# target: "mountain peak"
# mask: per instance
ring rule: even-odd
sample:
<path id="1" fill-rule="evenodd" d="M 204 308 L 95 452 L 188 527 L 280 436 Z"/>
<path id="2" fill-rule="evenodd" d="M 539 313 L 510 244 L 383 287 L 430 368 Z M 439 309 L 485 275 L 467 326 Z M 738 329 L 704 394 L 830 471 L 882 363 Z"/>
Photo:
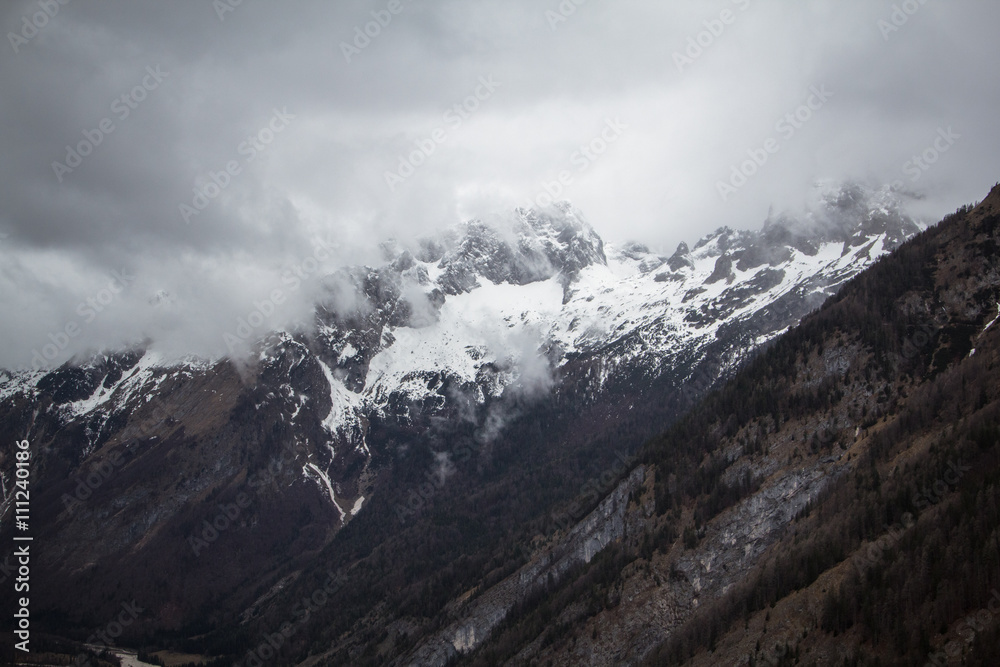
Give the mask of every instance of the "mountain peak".
<path id="1" fill-rule="evenodd" d="M 766 264 L 774 266 L 789 259 L 794 250 L 813 257 L 824 243 L 844 243 L 844 252 L 871 242 L 872 238 L 882 236 L 883 248 L 891 250 L 920 231 L 921 227 L 902 211 L 899 199 L 889 185 L 877 188 L 849 181 L 837 185 L 827 182 L 817 184 L 806 205 L 801 211 L 785 211 L 776 216 L 770 212 L 760 231 L 743 231 L 724 226 L 698 240 L 694 249 L 695 256 L 719 258 L 726 267 L 731 259 L 741 271 Z"/>
<path id="2" fill-rule="evenodd" d="M 902 211 L 902 203 L 897 192 L 889 185 L 877 187 L 856 181 L 846 181 L 841 183 L 821 182 L 816 184 L 803 211 L 795 213 L 784 213 L 776 219 L 771 218 L 765 223 L 764 231 L 772 237 L 784 236 L 794 244 L 803 240 L 815 242 L 828 241 L 844 242 L 850 247 L 857 246 L 866 236 L 886 234 L 889 249 L 894 248 L 907 238 L 920 231 L 920 226 Z"/>
<path id="3" fill-rule="evenodd" d="M 590 264 L 607 264 L 603 241 L 577 210 L 566 204 L 546 211 L 519 208 L 514 210 L 512 217 L 500 216 L 489 224 L 479 219 L 470 220 L 451 231 L 451 243 L 427 243 L 424 247 L 437 249 L 451 246 L 441 254 L 439 266 L 443 271 L 439 283 L 446 294 L 457 294 L 469 291 L 478 286 L 478 278 L 483 277 L 496 284 L 505 283 L 521 285 L 547 279 L 559 274 L 571 277 Z"/>

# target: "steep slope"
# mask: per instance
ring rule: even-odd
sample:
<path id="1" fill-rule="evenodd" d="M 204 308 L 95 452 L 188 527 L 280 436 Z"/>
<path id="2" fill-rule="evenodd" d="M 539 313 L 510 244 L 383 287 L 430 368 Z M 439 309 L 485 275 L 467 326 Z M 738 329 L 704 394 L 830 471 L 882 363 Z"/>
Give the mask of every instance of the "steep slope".
<path id="1" fill-rule="evenodd" d="M 639 665 L 924 664 L 997 664 L 1000 629 L 995 613 L 1000 609 L 1000 337 L 1000 185 L 972 211 L 963 208 L 864 272 L 647 448 L 641 458 L 648 477 L 625 512 L 621 537 L 589 564 L 551 583 L 547 592 L 530 597 L 478 651 L 467 653 L 461 664 Z"/>
<path id="2" fill-rule="evenodd" d="M 900 214 L 889 193 L 848 186 L 832 190 L 808 217 L 771 219 L 759 233 L 721 229 L 667 257 L 638 246 L 608 247 L 571 208 L 517 212 L 503 224 L 471 222 L 409 250 L 388 248 L 385 266 L 347 268 L 324 279 L 326 294 L 310 330 L 276 333 L 261 341 L 249 362 L 187 360 L 165 363 L 145 346 L 67 364 L 52 372 L 0 374 L 0 430 L 4 439 L 4 518 L 8 517 L 12 440 L 28 438 L 36 449 L 34 516 L 47 549 L 39 561 L 38 618 L 56 628 L 87 628 L 99 623 L 125 599 L 139 599 L 149 612 L 128 631 L 135 637 L 188 637 L 216 630 L 206 645 L 216 652 L 236 651 L 291 607 L 289 601 L 317 572 L 315 563 L 349 565 L 357 571 L 340 594 L 335 623 L 324 624 L 334 605 L 314 614 L 317 637 L 371 615 L 372 628 L 399 622 L 404 644 L 432 631 L 451 592 L 440 580 L 459 587 L 518 568 L 528 554 L 505 546 L 527 530 L 548 535 L 566 522 L 549 514 L 620 452 L 627 452 L 848 280 L 916 231 L 914 223 Z M 367 650 L 371 640 L 366 631 L 348 634 L 345 651 Z M 300 633 L 287 650 L 302 652 L 313 629 Z M 378 602 L 403 601 L 387 616 Z M 403 564 L 419 553 L 420 566 Z"/>
<path id="3" fill-rule="evenodd" d="M 782 290 L 759 300 L 762 308 L 777 304 L 769 314 L 748 308 L 737 316 L 727 311 L 731 327 L 704 316 L 694 324 L 664 305 L 664 293 L 678 294 L 676 309 L 686 308 L 683 289 L 659 277 L 670 260 L 632 246 L 621 256 L 611 247 L 606 265 L 587 266 L 570 290 L 585 282 L 587 273 L 622 271 L 628 283 L 615 294 L 612 280 L 589 295 L 581 289 L 579 304 L 607 320 L 637 304 L 621 321 L 647 330 L 632 336 L 631 328 L 603 330 L 597 343 L 590 343 L 571 326 L 564 329 L 598 351 L 572 351 L 556 369 L 552 392 L 529 403 L 513 392 L 502 393 L 504 429 L 488 436 L 472 422 L 445 427 L 436 423 L 430 443 L 408 442 L 409 470 L 397 469 L 395 488 L 382 488 L 375 499 L 323 557 L 324 566 L 349 572 L 329 608 L 317 610 L 286 648 L 290 656 L 303 650 L 304 637 L 334 644 L 326 659 L 357 664 L 382 664 L 434 630 L 451 612 L 444 609 L 449 600 L 482 589 L 483 580 L 494 581 L 524 564 L 530 553 L 517 546 L 580 517 L 578 509 L 555 517 L 546 509 L 570 500 L 583 483 L 598 478 L 619 452 L 624 454 L 657 429 L 770 336 L 777 334 L 883 251 L 878 234 L 859 239 L 857 230 L 870 221 L 867 217 L 847 225 L 842 220 L 838 239 L 816 244 L 830 249 L 829 256 L 809 255 L 791 250 L 785 268 L 812 257 L 815 272 L 795 273 Z M 741 235 L 722 229 L 700 242 L 687 269 L 689 283 L 700 285 L 710 277 L 720 256 L 728 251 L 739 260 L 755 234 Z M 293 603 L 260 610 L 253 627 L 264 634 L 294 615 Z M 317 589 L 327 575 L 307 572 L 286 594 L 292 602 Z M 735 269 L 733 284 L 750 301 L 768 291 L 747 289 L 754 270 Z M 883 216 L 881 224 L 892 230 L 899 220 L 875 210 L 870 217 Z M 577 307 L 572 292 L 562 307 L 552 298 L 552 309 Z M 740 329 L 755 325 L 769 335 L 747 335 Z M 731 298 L 722 284 L 708 298 Z M 664 323 L 670 318 L 680 323 L 672 331 Z M 550 321 L 567 321 L 556 313 Z M 517 327 L 518 317 L 506 321 Z M 498 413 L 486 412 L 487 421 Z"/>

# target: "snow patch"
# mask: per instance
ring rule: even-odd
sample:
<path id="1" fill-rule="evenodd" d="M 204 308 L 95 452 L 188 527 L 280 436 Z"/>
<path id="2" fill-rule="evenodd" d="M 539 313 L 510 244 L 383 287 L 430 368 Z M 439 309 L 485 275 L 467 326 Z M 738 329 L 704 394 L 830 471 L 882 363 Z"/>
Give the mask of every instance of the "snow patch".
<path id="1" fill-rule="evenodd" d="M 984 329 L 980 334 L 980 336 L 984 334 L 987 330 L 989 330 L 998 319 L 1000 319 L 1000 303 L 998 303 L 998 314 L 995 318 L 985 325 Z"/>
<path id="2" fill-rule="evenodd" d="M 331 401 L 330 409 L 322 423 L 323 428 L 332 435 L 336 434 L 338 430 L 349 425 L 356 415 L 356 410 L 360 405 L 360 397 L 347 389 L 341 381 L 336 378 L 328 365 L 320 359 L 316 358 L 330 387 Z"/>
<path id="3" fill-rule="evenodd" d="M 307 479 L 311 479 L 327 491 L 330 499 L 340 516 L 341 521 L 345 520 L 346 515 L 336 499 L 333 485 L 328 475 L 313 463 L 307 463 L 303 468 L 303 474 Z"/>

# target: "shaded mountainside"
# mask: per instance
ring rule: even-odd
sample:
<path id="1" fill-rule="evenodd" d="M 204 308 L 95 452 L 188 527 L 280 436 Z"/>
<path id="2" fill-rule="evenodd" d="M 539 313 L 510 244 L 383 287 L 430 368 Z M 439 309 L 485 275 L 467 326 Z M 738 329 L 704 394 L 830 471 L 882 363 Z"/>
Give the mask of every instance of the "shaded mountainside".
<path id="1" fill-rule="evenodd" d="M 640 459 L 656 479 L 635 492 L 624 521 L 637 525 L 585 567 L 552 583 L 549 592 L 531 597 L 476 651 L 467 654 L 458 664 L 635 665 L 830 665 L 997 664 L 1000 659 L 1000 343 L 1000 185 L 975 209 L 963 209 L 905 244 L 859 276 L 646 448 Z"/>
<path id="2" fill-rule="evenodd" d="M 817 262 L 828 272 L 803 272 L 775 295 L 730 316 L 729 322 L 709 319 L 692 324 L 689 310 L 674 316 L 666 306 L 673 292 L 681 309 L 686 289 L 679 281 L 657 279 L 671 258 L 654 256 L 641 246 L 626 249 L 641 269 L 624 288 L 586 291 L 586 274 L 569 288 L 579 290 L 581 303 L 598 303 L 607 318 L 620 318 L 645 331 L 630 330 L 601 351 L 608 356 L 597 360 L 580 353 L 569 353 L 551 393 L 532 402 L 514 399 L 504 405 L 505 427 L 492 441 L 484 442 L 476 424 L 460 422 L 433 430 L 431 443 L 411 443 L 406 455 L 414 464 L 398 471 L 395 485 L 382 487 L 365 510 L 320 557 L 324 567 L 304 571 L 279 591 L 261 586 L 261 595 L 269 599 L 247 624 L 258 636 L 295 617 L 295 603 L 319 589 L 332 571 L 344 578 L 328 607 L 312 611 L 309 622 L 284 647 L 285 660 L 319 650 L 319 664 L 383 664 L 394 658 L 402 661 L 414 647 L 423 665 L 427 645 L 438 660 L 448 658 L 447 641 L 474 646 L 486 638 L 459 627 L 461 637 L 446 635 L 466 604 L 477 608 L 471 627 L 491 628 L 498 609 L 484 609 L 479 601 L 497 585 L 509 592 L 507 578 L 530 571 L 540 541 L 559 540 L 566 524 L 582 517 L 593 505 L 593 494 L 607 491 L 599 482 L 619 451 L 627 453 L 767 339 L 740 330 L 755 323 L 772 335 L 821 302 L 836 286 L 869 264 L 858 257 L 879 256 L 882 239 L 861 237 L 854 231 L 835 241 L 835 252 Z M 724 228 L 700 241 L 690 263 L 699 267 L 695 285 L 704 284 L 722 255 L 743 253 L 746 243 Z M 693 306 L 724 301 L 766 267 L 735 269 L 732 284 L 721 280 L 715 292 Z M 643 297 L 644 286 L 660 285 L 649 313 L 619 315 L 629 306 L 625 299 Z M 553 516 L 550 508 L 565 507 L 584 482 L 591 483 L 580 504 Z M 503 594 L 500 609 L 523 604 L 524 586 L 517 595 Z M 610 359 L 619 361 L 615 372 L 595 373 L 604 364 Z M 450 454 L 454 468 L 443 467 L 437 455 Z M 678 330 L 696 339 L 694 344 L 670 334 Z M 620 362 L 631 353 L 636 365 Z M 673 328 L 667 317 L 684 323 Z M 574 308 L 573 294 L 565 307 Z"/>
<path id="3" fill-rule="evenodd" d="M 772 218 L 759 233 L 721 229 L 666 257 L 638 244 L 610 247 L 568 206 L 547 213 L 519 210 L 503 225 L 474 221 L 408 250 L 386 245 L 386 265 L 345 269 L 322 279 L 326 296 L 308 330 L 274 333 L 259 343 L 249 361 L 165 361 L 144 346 L 67 364 L 51 372 L 0 372 L 4 536 L 9 530 L 12 441 L 27 437 L 34 448 L 32 513 L 37 539 L 47 546 L 33 563 L 42 585 L 32 599 L 38 623 L 80 637 L 106 622 L 123 601 L 136 600 L 146 610 L 121 641 L 172 646 L 215 655 L 242 655 L 262 637 L 297 617 L 297 603 L 335 572 L 344 580 L 280 648 L 284 662 L 313 654 L 358 664 L 381 664 L 441 638 L 465 606 L 533 563 L 545 544 L 563 549 L 550 570 L 553 581 L 603 555 L 566 537 L 614 484 L 602 474 L 854 276 L 918 231 L 887 191 L 846 186 L 828 191 L 819 206 L 803 218 Z M 602 546 L 620 539 L 636 520 L 623 518 L 598 529 Z M 502 603 L 515 610 L 530 603 L 528 592 L 515 585 Z M 467 636 L 467 651 L 487 639 Z"/>

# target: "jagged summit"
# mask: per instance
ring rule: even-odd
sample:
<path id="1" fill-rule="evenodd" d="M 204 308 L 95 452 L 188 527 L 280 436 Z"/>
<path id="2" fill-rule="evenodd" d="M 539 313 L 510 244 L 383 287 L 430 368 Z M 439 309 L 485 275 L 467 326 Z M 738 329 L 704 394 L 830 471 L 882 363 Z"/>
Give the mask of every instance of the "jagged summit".
<path id="1" fill-rule="evenodd" d="M 843 241 L 849 247 L 857 246 L 865 237 L 875 234 L 885 234 L 892 249 L 907 238 L 920 231 L 921 227 L 903 212 L 899 195 L 889 186 L 875 187 L 855 182 L 848 182 L 835 186 L 830 183 L 818 183 L 812 195 L 815 200 L 801 216 L 793 217 L 786 214 L 767 221 L 764 227 L 765 234 L 780 235 L 794 239 Z"/>
<path id="2" fill-rule="evenodd" d="M 719 230 L 664 257 L 640 243 L 608 244 L 567 204 L 544 211 L 517 209 L 506 216 L 470 221 L 411 247 L 386 242 L 381 265 L 347 267 L 323 278 L 313 320 L 293 331 L 279 331 L 260 339 L 248 359 L 168 362 L 145 346 L 44 372 L 0 373 L 0 418 L 40 444 L 46 458 L 36 469 L 61 471 L 38 506 L 60 509 L 74 482 L 63 471 L 94 465 L 119 452 L 130 463 L 70 521 L 47 520 L 48 581 L 83 586 L 76 574 L 97 561 L 104 565 L 85 585 L 114 587 L 118 570 L 134 562 L 155 562 L 169 577 L 182 562 L 204 583 L 178 613 L 188 622 L 209 602 L 243 612 L 233 582 L 253 579 L 305 549 L 319 548 L 403 476 L 420 476 L 425 466 L 412 452 L 424 450 L 428 464 L 449 452 L 444 441 L 472 443 L 486 453 L 512 421 L 554 401 L 570 424 L 587 409 L 595 423 L 610 423 L 627 412 L 641 424 L 657 424 L 664 414 L 675 414 L 886 252 L 916 225 L 856 198 L 836 199 L 815 220 L 837 219 L 841 230 L 806 237 L 792 216 L 755 231 Z M 249 490 L 255 499 L 244 526 L 232 529 L 210 553 L 229 558 L 226 544 L 254 556 L 240 563 L 232 581 L 210 577 L 183 537 L 206 519 L 203 498 L 238 492 L 280 453 L 287 476 L 278 486 Z M 76 613 L 76 597 L 39 601 L 40 606 Z M 529 413 L 534 424 L 548 423 L 556 413 Z M 590 433 L 577 433 L 573 446 L 579 449 Z M 458 454 L 443 465 L 465 466 Z M 548 435 L 533 446 L 550 446 Z"/>
<path id="3" fill-rule="evenodd" d="M 495 612 L 506 581 L 476 596 L 494 602 L 489 615 L 473 602 L 460 614 L 447 606 L 449 626 L 412 654 L 454 638 L 457 651 L 508 664 L 750 665 L 807 664 L 997 664 L 997 632 L 955 642 L 956 630 L 969 626 L 968 615 L 997 596 L 997 569 L 961 566 L 990 560 L 999 519 L 996 484 L 1000 405 L 996 381 L 1000 284 L 996 249 L 1000 219 L 1000 188 L 975 207 L 964 207 L 853 281 L 826 304 L 646 449 L 641 465 L 620 475 L 621 483 L 562 539 L 510 578 L 529 594 L 537 570 L 554 562 L 584 534 L 609 543 L 604 563 L 614 558 L 611 579 L 601 590 L 615 602 L 589 607 L 596 568 L 556 578 L 559 586 L 533 597 L 530 611 Z M 831 201 L 859 216 L 826 238 L 833 246 L 865 229 L 890 240 L 894 225 L 869 226 L 868 209 L 849 191 Z M 571 633 L 563 636 L 530 612 L 541 607 Z M 927 572 L 945 559 L 940 575 Z M 933 497 L 926 484 L 940 480 Z M 894 613 L 868 613 L 874 606 Z"/>
<path id="4" fill-rule="evenodd" d="M 486 221 L 475 218 L 408 248 L 394 241 L 381 244 L 385 264 L 378 267 L 346 267 L 323 279 L 324 297 L 317 306 L 313 332 L 303 332 L 352 393 L 369 392 L 379 383 L 378 395 L 392 395 L 398 388 L 384 384 L 386 375 L 371 377 L 370 363 L 398 345 L 400 329 L 421 330 L 436 354 L 429 360 L 435 372 L 454 373 L 468 382 L 475 379 L 475 369 L 498 358 L 487 354 L 471 369 L 459 371 L 467 355 L 461 350 L 445 353 L 435 335 L 444 326 L 451 332 L 469 327 L 469 319 L 478 319 L 466 346 L 501 349 L 497 336 L 481 337 L 483 309 L 508 331 L 530 332 L 537 345 L 563 351 L 595 350 L 628 338 L 629 334 L 649 327 L 648 338 L 660 341 L 642 355 L 661 355 L 665 343 L 701 335 L 742 312 L 749 315 L 772 300 L 795 297 L 815 306 L 847 278 L 921 229 L 901 211 L 899 200 L 889 187 L 876 188 L 855 184 L 819 184 L 812 194 L 813 203 L 802 212 L 770 215 L 759 231 L 737 230 L 724 226 L 698 240 L 692 249 L 682 241 L 671 256 L 657 254 L 639 242 L 608 246 L 573 206 L 563 201 L 543 211 L 520 208 Z M 399 367 L 390 375 L 399 379 L 419 369 Z"/>
<path id="5" fill-rule="evenodd" d="M 818 183 L 811 194 L 811 201 L 800 211 L 787 211 L 776 215 L 770 214 L 759 231 L 738 231 L 724 226 L 698 240 L 694 249 L 717 256 L 728 252 L 734 261 L 743 261 L 745 266 L 751 267 L 785 260 L 788 248 L 812 255 L 820 244 L 831 242 L 843 243 L 845 253 L 852 247 L 857 247 L 873 236 L 885 235 L 886 249 L 891 250 L 921 230 L 921 226 L 902 211 L 902 202 L 889 186 L 875 188 L 851 182 L 835 186 L 829 183 Z"/>
<path id="6" fill-rule="evenodd" d="M 536 211 L 532 209 L 516 209 L 511 217 L 497 217 L 498 222 L 487 223 L 477 219 L 463 223 L 438 239 L 429 239 L 421 242 L 420 258 L 429 263 L 436 263 L 441 272 L 437 282 L 446 294 L 459 294 L 479 287 L 478 278 L 485 278 L 495 284 L 505 283 L 522 285 L 548 279 L 558 274 L 568 277 L 576 275 L 580 269 L 595 263 L 606 264 L 603 241 L 579 213 L 566 204 L 547 211 Z"/>

